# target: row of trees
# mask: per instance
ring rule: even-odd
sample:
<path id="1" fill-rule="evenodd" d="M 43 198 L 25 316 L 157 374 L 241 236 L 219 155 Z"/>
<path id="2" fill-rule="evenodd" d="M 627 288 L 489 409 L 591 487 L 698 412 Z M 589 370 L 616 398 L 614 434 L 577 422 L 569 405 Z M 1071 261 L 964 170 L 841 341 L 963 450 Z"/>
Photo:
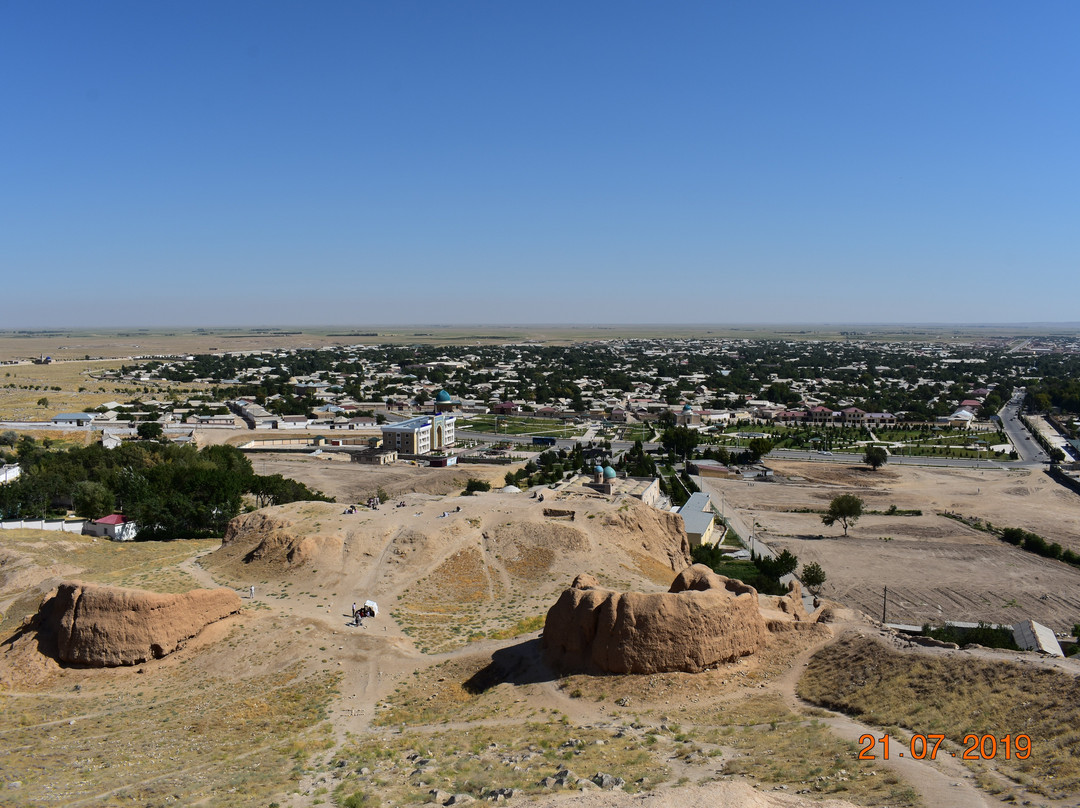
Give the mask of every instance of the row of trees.
<path id="1" fill-rule="evenodd" d="M 96 446 L 52 453 L 26 436 L 18 441 L 21 477 L 0 488 L 0 511 L 6 518 L 39 518 L 50 515 L 64 515 L 70 507 L 79 515 L 92 520 L 119 510 L 137 522 L 140 539 L 163 540 L 223 535 L 228 522 L 242 510 L 244 495 L 250 495 L 259 507 L 299 500 L 334 501 L 301 483 L 278 475 L 263 476 L 255 474 L 249 461 L 239 450 L 229 446 L 209 446 L 202 449 L 152 441 L 126 442 L 112 451 Z"/>

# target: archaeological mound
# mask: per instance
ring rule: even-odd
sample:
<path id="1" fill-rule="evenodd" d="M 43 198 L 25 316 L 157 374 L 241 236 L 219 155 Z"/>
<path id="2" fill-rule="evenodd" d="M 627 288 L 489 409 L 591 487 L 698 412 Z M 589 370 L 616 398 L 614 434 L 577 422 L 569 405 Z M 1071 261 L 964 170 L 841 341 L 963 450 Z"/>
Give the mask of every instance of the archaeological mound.
<path id="1" fill-rule="evenodd" d="M 640 674 L 678 671 L 695 672 L 754 653 L 767 642 L 767 627 L 759 609 L 757 592 L 753 587 L 717 574 L 704 565 L 692 565 L 677 576 L 667 593 L 618 592 L 601 587 L 598 580 L 589 575 L 579 575 L 548 612 L 542 640 L 549 660 L 560 671 L 585 671 L 618 674 Z"/>
<path id="2" fill-rule="evenodd" d="M 234 591 L 226 588 L 194 590 L 184 594 L 161 594 L 148 591 L 66 581 L 60 585 L 55 593 L 44 600 L 37 615 L 36 626 L 44 650 L 63 662 L 96 667 L 131 665 L 162 657 L 177 650 L 209 624 L 241 610 L 241 600 Z"/>

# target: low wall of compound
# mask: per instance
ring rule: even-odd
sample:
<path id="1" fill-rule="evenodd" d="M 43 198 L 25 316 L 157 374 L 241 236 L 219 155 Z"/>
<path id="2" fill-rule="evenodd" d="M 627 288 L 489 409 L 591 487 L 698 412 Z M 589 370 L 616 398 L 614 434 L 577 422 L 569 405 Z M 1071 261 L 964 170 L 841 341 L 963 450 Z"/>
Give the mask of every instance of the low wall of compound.
<path id="1" fill-rule="evenodd" d="M 0 529 L 30 529 L 63 532 L 81 534 L 86 520 L 38 519 L 29 519 L 25 520 L 6 520 L 0 521 Z"/>

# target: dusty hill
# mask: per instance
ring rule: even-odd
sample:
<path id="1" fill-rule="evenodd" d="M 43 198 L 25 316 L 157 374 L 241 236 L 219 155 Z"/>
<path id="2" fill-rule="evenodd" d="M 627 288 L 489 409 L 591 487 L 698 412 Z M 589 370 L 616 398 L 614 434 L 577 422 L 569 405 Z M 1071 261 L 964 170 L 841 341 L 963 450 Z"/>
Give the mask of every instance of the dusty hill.
<path id="1" fill-rule="evenodd" d="M 101 586 L 87 583 L 67 582 L 59 586 L 55 594 L 43 602 L 36 621 L 36 628 L 48 650 L 62 662 L 99 667 L 129 665 L 160 658 L 177 650 L 209 624 L 241 610 L 241 601 L 235 592 L 226 588 L 194 590 L 184 594 L 159 594 L 143 590 Z"/>
<path id="2" fill-rule="evenodd" d="M 689 548 L 680 517 L 648 507 L 633 499 L 616 502 L 594 499 L 542 503 L 526 494 L 493 494 L 467 498 L 408 494 L 403 508 L 394 503 L 348 515 L 340 504 L 298 503 L 269 508 L 234 519 L 220 548 L 203 562 L 209 569 L 242 585 L 249 579 L 304 588 L 333 600 L 331 611 L 350 610 L 351 603 L 371 598 L 391 610 L 423 651 L 449 650 L 476 638 L 512 628 L 518 621 L 539 618 L 581 569 L 590 569 L 605 583 L 614 587 L 655 589 L 689 564 Z"/>

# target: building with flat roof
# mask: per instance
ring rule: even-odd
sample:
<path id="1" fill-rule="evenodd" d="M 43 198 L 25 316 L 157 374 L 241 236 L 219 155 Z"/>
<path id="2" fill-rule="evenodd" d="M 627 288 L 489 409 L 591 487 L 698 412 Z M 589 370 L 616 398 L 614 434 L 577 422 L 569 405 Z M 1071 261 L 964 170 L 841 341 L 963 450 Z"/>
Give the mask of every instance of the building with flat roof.
<path id="1" fill-rule="evenodd" d="M 383 448 L 394 450 L 401 454 L 415 454 L 420 455 L 446 449 L 455 443 L 455 416 L 440 413 L 416 417 L 401 422 L 382 424 Z"/>
<path id="2" fill-rule="evenodd" d="M 709 494 L 698 492 L 692 494 L 686 503 L 679 509 L 679 515 L 683 517 L 684 525 L 691 547 L 712 543 L 715 522 Z"/>
<path id="3" fill-rule="evenodd" d="M 95 415 L 92 413 L 62 413 L 55 416 L 51 419 L 53 423 L 60 424 L 73 424 L 79 426 L 86 426 L 93 422 Z"/>

